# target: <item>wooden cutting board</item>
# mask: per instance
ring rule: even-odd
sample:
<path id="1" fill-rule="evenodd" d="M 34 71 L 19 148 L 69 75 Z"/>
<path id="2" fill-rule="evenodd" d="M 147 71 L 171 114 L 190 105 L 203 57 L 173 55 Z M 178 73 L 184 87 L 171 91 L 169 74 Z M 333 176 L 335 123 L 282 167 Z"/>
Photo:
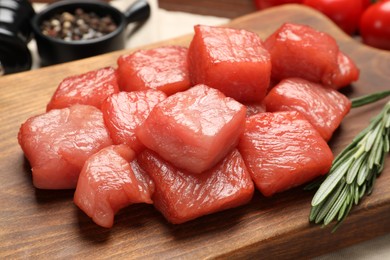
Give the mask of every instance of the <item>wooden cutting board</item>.
<path id="1" fill-rule="evenodd" d="M 257 193 L 248 205 L 203 217 L 181 225 L 170 225 L 151 205 L 133 205 L 123 210 L 117 215 L 113 229 L 100 228 L 72 203 L 73 191 L 51 191 L 35 189 L 32 185 L 30 169 L 17 142 L 17 135 L 20 124 L 33 115 L 44 112 L 46 105 L 61 79 L 67 76 L 110 65 L 116 66 L 116 60 L 119 55 L 134 50 L 125 50 L 88 59 L 8 76 L 0 77 L 0 206 L 0 258 L 82 258 L 153 258 L 157 259 L 184 258 L 188 259 L 260 257 L 265 258 L 275 257 L 282 258 L 310 257 L 341 248 L 390 232 L 390 159 L 377 183 L 373 194 L 354 209 L 349 217 L 336 233 L 332 234 L 331 229 L 309 224 L 308 218 L 313 192 L 303 191 L 301 187 L 266 199 Z M 363 46 L 343 33 L 322 15 L 302 6 L 289 5 L 251 14 L 232 21 L 229 26 L 254 31 L 264 38 L 286 21 L 305 24 L 329 33 L 336 38 L 342 50 L 351 56 L 362 70 L 360 80 L 345 91 L 349 98 L 389 88 L 390 53 Z M 370 118 L 379 112 L 385 101 L 354 110 L 346 117 L 330 143 L 335 155 L 350 142 L 355 135 L 367 125 Z M 169 44 L 189 45 L 190 35 L 144 47 L 148 48 Z"/>

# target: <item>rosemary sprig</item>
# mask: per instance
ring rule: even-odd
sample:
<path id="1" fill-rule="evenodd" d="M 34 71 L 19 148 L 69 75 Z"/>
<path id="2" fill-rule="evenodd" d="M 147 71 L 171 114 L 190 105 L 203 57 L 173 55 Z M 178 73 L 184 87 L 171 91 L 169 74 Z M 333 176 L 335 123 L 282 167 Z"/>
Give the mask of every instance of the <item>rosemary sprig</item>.
<path id="1" fill-rule="evenodd" d="M 358 134 L 355 138 L 334 160 L 329 173 L 318 189 L 313 198 L 311 204 L 312 206 L 309 218 L 310 222 L 321 223 L 327 225 L 334 220 L 338 220 L 333 232 L 337 228 L 348 215 L 353 205 L 357 205 L 365 194 L 369 195 L 372 191 L 376 179 L 383 170 L 385 157 L 388 154 L 390 146 L 389 140 L 390 130 L 390 100 L 375 118 L 373 118 L 368 127 Z M 376 101 L 381 98 L 372 98 L 365 95 L 366 101 L 355 103 L 362 105 Z M 379 96 L 390 95 L 383 92 Z"/>
<path id="2" fill-rule="evenodd" d="M 351 99 L 352 103 L 352 108 L 354 108 L 366 105 L 372 103 L 373 103 L 386 97 L 390 96 L 390 92 L 389 90 L 385 90 L 387 91 L 378 92 L 371 94 L 366 95 L 364 96 Z"/>

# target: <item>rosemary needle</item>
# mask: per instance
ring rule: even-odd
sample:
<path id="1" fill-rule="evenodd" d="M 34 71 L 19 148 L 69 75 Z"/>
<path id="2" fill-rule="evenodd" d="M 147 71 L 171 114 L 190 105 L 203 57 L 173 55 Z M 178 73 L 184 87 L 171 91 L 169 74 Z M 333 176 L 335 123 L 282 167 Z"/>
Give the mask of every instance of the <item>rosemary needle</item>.
<path id="1" fill-rule="evenodd" d="M 390 132 L 390 100 L 378 115 L 372 119 L 368 127 L 359 133 L 352 142 L 334 160 L 329 173 L 326 178 L 319 187 L 312 200 L 311 204 L 312 206 L 309 218 L 310 222 L 328 224 L 334 220 L 338 222 L 333 230 L 334 231 L 348 215 L 353 205 L 357 205 L 365 194 L 369 195 L 372 191 L 376 179 L 383 170 L 385 157 L 388 153 L 390 148 L 389 138 Z M 367 96 L 357 99 L 355 107 L 374 102 L 386 96 L 390 95 L 390 90 L 373 95 Z"/>
<path id="2" fill-rule="evenodd" d="M 390 92 L 389 90 L 385 90 L 387 91 L 378 92 L 371 94 L 366 95 L 364 96 L 351 99 L 352 103 L 352 108 L 360 107 L 361 106 L 375 102 L 384 98 L 390 96 Z"/>

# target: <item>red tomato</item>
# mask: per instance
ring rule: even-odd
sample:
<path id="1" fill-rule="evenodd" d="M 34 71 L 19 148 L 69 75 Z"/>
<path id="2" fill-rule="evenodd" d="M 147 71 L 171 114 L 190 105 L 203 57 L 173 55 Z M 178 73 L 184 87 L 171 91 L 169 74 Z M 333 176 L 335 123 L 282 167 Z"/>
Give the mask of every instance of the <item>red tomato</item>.
<path id="1" fill-rule="evenodd" d="M 254 0 L 255 5 L 257 9 L 262 10 L 260 9 L 265 9 L 270 7 L 284 4 L 293 3 L 301 3 L 304 1 L 302 0 Z"/>
<path id="2" fill-rule="evenodd" d="M 307 5 L 316 9 L 323 13 L 336 23 L 339 27 L 347 33 L 352 34 L 356 32 L 359 26 L 360 18 L 363 12 L 363 0 L 304 0 L 303 4 Z"/>
<path id="3" fill-rule="evenodd" d="M 383 49 L 390 50 L 390 0 L 378 2 L 370 6 L 363 14 L 361 18 L 360 25 L 360 33 L 362 37 L 363 42 L 371 46 Z"/>
<path id="4" fill-rule="evenodd" d="M 368 8 L 371 4 L 372 3 L 371 0 L 362 0 L 363 4 L 363 8 L 364 10 Z"/>

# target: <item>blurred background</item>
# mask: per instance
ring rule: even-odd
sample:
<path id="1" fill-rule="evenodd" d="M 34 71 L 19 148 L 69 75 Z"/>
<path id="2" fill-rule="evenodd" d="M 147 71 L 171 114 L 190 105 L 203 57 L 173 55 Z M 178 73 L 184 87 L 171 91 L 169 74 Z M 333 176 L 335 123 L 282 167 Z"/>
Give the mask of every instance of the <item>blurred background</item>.
<path id="1" fill-rule="evenodd" d="M 187 0 L 183 1 L 179 0 L 148 0 L 151 10 L 151 15 L 147 21 L 139 27 L 135 24 L 130 24 L 127 29 L 132 37 L 128 37 L 126 43 L 126 48 L 133 48 L 152 43 L 176 37 L 193 32 L 193 26 L 197 24 L 218 25 L 226 23 L 233 18 L 255 11 L 255 6 L 251 0 L 229 0 L 203 1 Z M 125 10 L 136 0 L 114 0 L 108 2 L 121 11 Z M 28 45 L 33 57 L 33 69 L 40 67 L 36 44 L 33 39 Z M 39 12 L 45 8 L 50 3 L 55 1 L 32 0 L 35 11 Z"/>
<path id="2" fill-rule="evenodd" d="M 390 0 L 377 1 L 363 0 L 214 0 L 210 1 L 204 0 L 148 0 L 151 10 L 151 14 L 148 20 L 141 25 L 137 24 L 130 24 L 127 29 L 130 36 L 126 40 L 125 48 L 132 48 L 164 40 L 191 33 L 195 24 L 218 25 L 226 23 L 230 20 L 256 11 L 266 9 L 278 5 L 291 3 L 302 4 L 316 9 L 326 15 L 338 25 L 345 32 L 353 37 L 357 40 L 378 48 L 390 50 Z M 121 11 L 125 11 L 136 0 L 104 0 Z M 30 0 L 36 13 L 45 9 L 48 5 L 58 1 L 50 0 Z M 34 40 L 29 43 L 28 48 L 32 51 L 33 61 L 32 69 L 40 67 L 38 55 L 36 53 L 37 48 Z"/>

